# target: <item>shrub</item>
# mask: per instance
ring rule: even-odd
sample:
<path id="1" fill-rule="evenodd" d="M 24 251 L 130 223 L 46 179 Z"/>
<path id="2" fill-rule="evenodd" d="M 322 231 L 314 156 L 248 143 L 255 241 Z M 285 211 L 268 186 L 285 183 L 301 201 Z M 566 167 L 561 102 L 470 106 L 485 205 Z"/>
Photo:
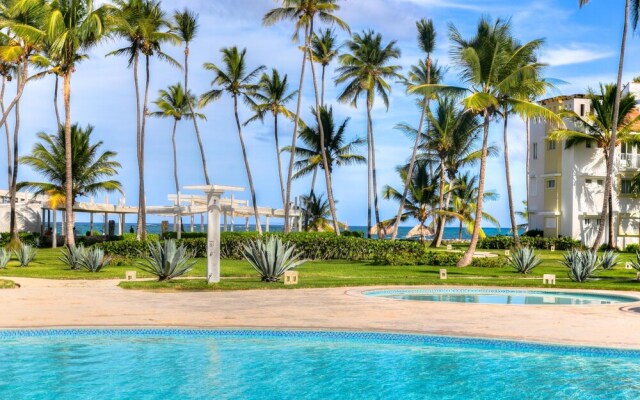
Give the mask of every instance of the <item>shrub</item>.
<path id="1" fill-rule="evenodd" d="M 35 258 L 37 251 L 31 245 L 23 244 L 21 247 L 14 251 L 14 254 L 20 264 L 20 267 L 27 267 L 31 261 Z"/>
<path id="2" fill-rule="evenodd" d="M 19 232 L 18 236 L 22 244 L 26 244 L 31 246 L 38 247 L 40 244 L 40 236 L 38 233 L 24 232 Z M 0 233 L 0 246 L 5 247 L 9 244 L 11 237 L 10 233 L 4 232 L 6 233 Z"/>
<path id="3" fill-rule="evenodd" d="M 495 257 L 493 258 L 474 258 L 470 265 L 471 267 L 484 268 L 501 268 L 505 265 L 507 261 L 502 257 Z"/>
<path id="4" fill-rule="evenodd" d="M 544 235 L 544 231 L 542 230 L 529 230 L 525 232 L 523 236 L 526 237 L 543 237 Z"/>
<path id="5" fill-rule="evenodd" d="M 82 266 L 81 263 L 86 254 L 86 249 L 82 244 L 77 246 L 67 247 L 62 250 L 59 259 L 62 262 L 73 270 L 80 270 Z"/>
<path id="6" fill-rule="evenodd" d="M 193 255 L 182 245 L 178 247 L 175 240 L 167 240 L 162 244 L 157 241 L 152 241 L 148 243 L 148 253 L 140 251 L 139 256 L 145 260 L 138 263 L 140 269 L 157 277 L 159 281 L 166 281 L 183 275 L 191 270 L 196 261 L 191 259 Z"/>
<path id="7" fill-rule="evenodd" d="M 403 266 L 425 265 L 426 266 L 455 266 L 462 256 L 458 253 L 439 252 L 433 251 L 423 251 L 422 254 L 416 254 L 411 252 L 401 251 L 399 252 L 387 252 L 374 256 L 373 263 L 376 265 Z"/>
<path id="8" fill-rule="evenodd" d="M 631 253 L 637 253 L 639 250 L 640 252 L 640 245 L 636 244 L 629 244 L 624 248 L 624 252 Z"/>
<path id="9" fill-rule="evenodd" d="M 582 248 L 582 244 L 578 241 L 567 237 L 557 238 L 531 237 L 527 236 L 522 236 L 520 239 L 522 246 L 540 250 L 548 250 L 554 245 L 556 250 L 570 250 L 580 248 Z M 508 236 L 487 237 L 479 241 L 478 246 L 479 249 L 509 249 L 514 247 L 513 237 Z"/>
<path id="10" fill-rule="evenodd" d="M 397 253 L 387 253 L 375 256 L 373 263 L 376 265 L 401 266 L 412 266 L 417 264 L 417 259 L 415 255 L 404 252 L 399 252 Z"/>
<path id="11" fill-rule="evenodd" d="M 526 247 L 521 247 L 514 250 L 512 256 L 508 258 L 510 264 L 518 273 L 525 274 L 529 273 L 541 263 L 541 260 L 537 257 L 536 257 L 533 249 Z"/>
<path id="12" fill-rule="evenodd" d="M 6 269 L 7 265 L 11 258 L 11 253 L 4 248 L 0 248 L 0 269 Z"/>
<path id="13" fill-rule="evenodd" d="M 204 238 L 208 237 L 206 232 L 200 233 L 202 232 L 182 232 L 181 234 L 181 238 L 184 239 Z M 177 233 L 175 232 L 167 232 L 161 235 L 162 240 L 171 239 L 177 239 Z"/>
<path id="14" fill-rule="evenodd" d="M 307 261 L 301 258 L 301 253 L 294 253 L 296 250 L 296 246 L 289 243 L 283 243 L 281 239 L 276 237 L 271 237 L 265 240 L 259 239 L 251 242 L 245 247 L 244 254 L 245 258 L 260 275 L 263 282 L 277 282 L 284 273 L 290 270 L 298 267 Z"/>
<path id="15" fill-rule="evenodd" d="M 575 282 L 585 282 L 594 276 L 599 264 L 597 255 L 592 252 L 587 250 L 585 251 L 572 250 L 564 255 L 564 260 L 559 262 L 569 269 L 568 275 L 571 280 Z"/>
<path id="16" fill-rule="evenodd" d="M 90 272 L 99 272 L 111 262 L 111 258 L 105 255 L 104 251 L 98 247 L 94 247 L 87 250 L 79 262 L 82 267 Z"/>
<path id="17" fill-rule="evenodd" d="M 344 231 L 340 233 L 342 234 L 341 235 L 345 237 L 364 238 L 364 232 L 358 231 Z"/>
<path id="18" fill-rule="evenodd" d="M 601 266 L 603 270 L 613 270 L 618 263 L 619 265 L 618 256 L 614 251 L 608 250 L 603 253 L 601 257 Z"/>

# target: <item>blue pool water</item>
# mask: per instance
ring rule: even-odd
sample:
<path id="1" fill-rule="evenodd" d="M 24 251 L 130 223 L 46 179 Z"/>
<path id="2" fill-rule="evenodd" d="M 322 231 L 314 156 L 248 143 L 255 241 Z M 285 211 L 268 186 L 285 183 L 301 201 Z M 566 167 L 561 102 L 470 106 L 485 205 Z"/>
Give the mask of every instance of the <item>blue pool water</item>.
<path id="1" fill-rule="evenodd" d="M 639 298 L 629 296 L 572 292 L 559 292 L 526 290 L 492 289 L 457 289 L 436 288 L 432 289 L 409 289 L 387 290 L 376 290 L 364 292 L 366 296 L 379 297 L 397 300 L 467 303 L 515 305 L 585 305 L 608 304 L 638 302 Z"/>
<path id="2" fill-rule="evenodd" d="M 549 346 L 503 341 L 430 336 L 371 333 L 208 330 L 61 330 L 57 331 L 0 331 L 2 370 L 0 377 L 0 399 L 373 399 L 637 399 L 640 392 L 640 351 Z"/>

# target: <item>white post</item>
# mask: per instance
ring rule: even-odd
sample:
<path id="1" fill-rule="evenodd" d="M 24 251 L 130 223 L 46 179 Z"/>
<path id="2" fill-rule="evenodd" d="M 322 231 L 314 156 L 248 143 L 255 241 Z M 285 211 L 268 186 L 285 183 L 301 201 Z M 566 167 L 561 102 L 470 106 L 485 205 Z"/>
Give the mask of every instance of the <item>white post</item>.
<path id="1" fill-rule="evenodd" d="M 249 217 L 246 217 L 245 220 L 245 231 L 247 231 L 248 233 L 249 229 Z"/>
<path id="2" fill-rule="evenodd" d="M 200 214 L 200 233 L 204 233 L 204 214 Z"/>
<path id="3" fill-rule="evenodd" d="M 194 231 L 194 216 L 192 213 L 190 216 L 190 232 L 193 233 Z"/>
<path id="4" fill-rule="evenodd" d="M 234 232 L 235 227 L 234 220 L 235 215 L 234 204 L 234 200 L 235 198 L 233 194 L 231 194 L 231 202 L 230 221 L 230 231 L 233 232 Z"/>
<path id="5" fill-rule="evenodd" d="M 268 234 L 270 227 L 270 217 L 268 214 L 266 217 L 266 223 L 265 230 Z"/>
<path id="6" fill-rule="evenodd" d="M 105 213 L 104 216 L 104 236 L 108 236 L 108 217 L 108 213 Z"/>
<path id="7" fill-rule="evenodd" d="M 123 232 L 123 224 L 122 226 L 123 215 L 121 212 L 118 216 L 118 236 L 122 236 Z"/>
<path id="8" fill-rule="evenodd" d="M 54 209 L 52 210 L 53 214 L 53 221 L 52 240 L 52 248 L 56 248 L 57 246 L 57 211 L 58 210 Z"/>
<path id="9" fill-rule="evenodd" d="M 208 193 L 207 209 L 208 213 L 207 246 L 208 257 L 207 264 L 207 283 L 216 283 L 220 282 L 220 198 L 221 194 L 213 192 L 215 193 Z"/>
<path id="10" fill-rule="evenodd" d="M 94 217 L 93 212 L 90 212 L 90 234 L 93 235 L 94 227 Z"/>
<path id="11" fill-rule="evenodd" d="M 227 232 L 228 228 L 227 214 L 226 210 L 224 213 L 223 211 L 223 216 L 224 232 Z"/>
<path id="12" fill-rule="evenodd" d="M 123 235 L 126 231 L 126 215 L 127 214 L 123 213 L 121 215 L 121 235 Z"/>

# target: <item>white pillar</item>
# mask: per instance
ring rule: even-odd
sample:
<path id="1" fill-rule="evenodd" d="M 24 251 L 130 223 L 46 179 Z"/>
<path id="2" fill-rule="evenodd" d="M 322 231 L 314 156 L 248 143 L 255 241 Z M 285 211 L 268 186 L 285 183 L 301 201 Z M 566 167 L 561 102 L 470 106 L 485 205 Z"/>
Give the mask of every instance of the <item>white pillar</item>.
<path id="1" fill-rule="evenodd" d="M 230 221 L 231 219 L 230 227 L 230 231 L 233 232 L 234 232 L 235 228 L 235 222 L 234 224 L 235 214 L 235 198 L 233 194 L 231 194 L 231 202 Z"/>
<path id="2" fill-rule="evenodd" d="M 123 213 L 121 215 L 121 235 L 123 235 L 126 231 L 126 215 L 127 214 Z"/>
<path id="3" fill-rule="evenodd" d="M 245 231 L 247 231 L 248 233 L 249 229 L 249 217 L 246 217 L 245 220 Z"/>
<path id="4" fill-rule="evenodd" d="M 207 210 L 208 214 L 207 227 L 207 251 L 208 255 L 207 262 L 207 283 L 216 283 L 220 282 L 220 194 L 212 193 L 208 193 Z"/>
<path id="5" fill-rule="evenodd" d="M 204 214 L 200 214 L 200 233 L 204 233 Z"/>
<path id="6" fill-rule="evenodd" d="M 109 230 L 108 223 L 108 213 L 105 213 L 104 216 L 104 235 L 107 236 L 108 236 L 108 228 Z"/>
<path id="7" fill-rule="evenodd" d="M 193 214 L 191 214 L 190 217 L 190 232 L 193 233 L 194 231 L 194 221 L 195 219 Z"/>
<path id="8" fill-rule="evenodd" d="M 123 232 L 122 219 L 123 221 L 123 215 L 121 212 L 118 216 L 118 231 L 117 231 L 118 236 L 122 236 Z"/>
<path id="9" fill-rule="evenodd" d="M 89 229 L 92 236 L 93 235 L 94 227 L 94 216 L 93 212 L 90 212 L 90 225 Z"/>
<path id="10" fill-rule="evenodd" d="M 224 213 L 223 211 L 223 216 L 224 232 L 227 232 L 228 228 L 227 214 L 226 210 Z"/>
<path id="11" fill-rule="evenodd" d="M 268 232 L 269 232 L 270 224 L 270 217 L 268 214 L 266 217 L 266 222 L 265 231 Z"/>
<path id="12" fill-rule="evenodd" d="M 53 216 L 53 221 L 52 240 L 52 247 L 55 248 L 57 247 L 57 211 L 58 210 L 54 209 L 52 210 Z"/>

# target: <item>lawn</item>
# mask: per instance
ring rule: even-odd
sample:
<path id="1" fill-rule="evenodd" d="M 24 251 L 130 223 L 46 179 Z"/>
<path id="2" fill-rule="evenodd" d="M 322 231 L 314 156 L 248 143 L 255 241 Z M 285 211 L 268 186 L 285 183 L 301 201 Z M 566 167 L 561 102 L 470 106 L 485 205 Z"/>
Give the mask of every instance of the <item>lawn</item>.
<path id="1" fill-rule="evenodd" d="M 611 271 L 600 271 L 594 280 L 584 283 L 572 283 L 567 276 L 566 268 L 558 262 L 562 257 L 562 252 L 541 251 L 537 252 L 544 262 L 529 275 L 523 275 L 516 273 L 507 265 L 497 268 L 465 268 L 447 267 L 449 280 L 439 280 L 439 267 L 431 266 L 376 266 L 366 262 L 334 261 L 319 261 L 309 262 L 299 268 L 300 276 L 300 284 L 295 286 L 286 286 L 281 283 L 263 283 L 249 264 L 243 261 L 222 260 L 222 282 L 214 285 L 207 285 L 204 279 L 206 272 L 206 260 L 200 259 L 188 275 L 189 279 L 180 279 L 169 282 L 143 281 L 123 282 L 119 285 L 126 289 L 156 290 L 165 291 L 186 290 L 195 291 L 261 289 L 283 289 L 391 285 L 462 285 L 532 287 L 542 287 L 542 275 L 547 273 L 557 275 L 557 288 L 572 288 L 640 291 L 640 282 L 635 280 L 636 270 L 626 270 L 623 263 Z M 19 267 L 15 261 L 11 261 L 7 268 L 0 271 L 0 277 L 24 277 L 54 279 L 123 279 L 126 270 L 136 270 L 136 260 L 116 259 L 115 264 L 98 273 L 92 273 L 85 271 L 72 271 L 58 260 L 60 250 L 48 249 L 40 249 L 34 262 L 25 268 Z M 632 255 L 621 253 L 619 259 L 623 262 L 631 259 Z M 0 287 L 12 286 L 12 282 L 0 281 Z M 138 270 L 138 277 L 145 278 L 151 276 Z"/>

